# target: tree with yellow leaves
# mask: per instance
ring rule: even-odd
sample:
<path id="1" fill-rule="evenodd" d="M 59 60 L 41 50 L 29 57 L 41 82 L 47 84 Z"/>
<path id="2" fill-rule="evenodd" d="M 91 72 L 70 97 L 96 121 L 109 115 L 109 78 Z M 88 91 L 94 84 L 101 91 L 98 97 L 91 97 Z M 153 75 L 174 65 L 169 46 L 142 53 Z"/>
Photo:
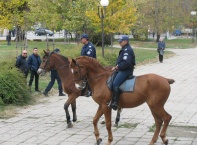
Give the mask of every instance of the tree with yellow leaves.
<path id="1" fill-rule="evenodd" d="M 16 25 L 20 25 L 24 23 L 25 15 L 28 10 L 28 5 L 27 7 L 28 0 L 1 0 L 0 3 L 0 26 L 1 28 L 5 28 L 9 29 Z"/>

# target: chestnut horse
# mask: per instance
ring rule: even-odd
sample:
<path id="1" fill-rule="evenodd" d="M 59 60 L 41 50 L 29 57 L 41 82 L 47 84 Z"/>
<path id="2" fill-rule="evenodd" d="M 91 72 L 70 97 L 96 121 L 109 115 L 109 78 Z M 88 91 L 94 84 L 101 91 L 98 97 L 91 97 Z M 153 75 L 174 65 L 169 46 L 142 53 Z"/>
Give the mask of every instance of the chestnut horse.
<path id="1" fill-rule="evenodd" d="M 168 98 L 170 93 L 171 87 L 170 89 L 170 84 L 174 83 L 174 79 L 168 79 L 158 75 L 154 74 L 147 74 L 145 75 L 137 76 L 136 79 L 134 92 L 124 92 L 120 94 L 120 98 L 118 103 L 119 107 L 124 108 L 131 108 L 136 107 L 146 102 L 148 105 L 154 118 L 156 126 L 156 129 L 153 136 L 151 142 L 148 144 L 153 145 L 157 141 L 159 134 L 164 144 L 167 145 L 169 140 L 166 137 L 166 131 L 168 126 L 171 119 L 171 115 L 166 112 L 164 108 L 164 105 Z M 100 116 L 104 114 L 106 123 L 106 128 L 108 132 L 108 140 L 107 145 L 110 145 L 113 140 L 113 137 L 111 129 L 111 109 L 106 105 L 111 101 L 112 92 L 108 88 L 106 82 L 112 72 L 107 71 L 104 67 L 100 65 L 98 61 L 95 59 L 84 56 L 82 56 L 75 59 L 71 59 L 70 66 L 74 75 L 76 85 L 75 85 L 78 89 L 83 87 L 84 81 L 88 81 L 93 93 L 92 98 L 99 106 L 95 116 L 93 120 L 94 129 L 94 133 L 96 138 L 97 144 L 98 145 L 100 144 L 102 140 L 99 136 L 99 132 L 97 124 Z M 162 126 L 163 123 L 163 128 Z M 161 134 L 160 132 L 161 129 Z"/>
<path id="2" fill-rule="evenodd" d="M 73 122 L 76 122 L 77 121 L 76 108 L 76 98 L 79 96 L 84 96 L 82 95 L 86 92 L 76 89 L 73 76 L 69 67 L 69 63 L 68 58 L 56 53 L 52 53 L 44 51 L 45 54 L 42 59 L 42 62 L 37 72 L 39 74 L 40 74 L 44 71 L 49 71 L 52 69 L 56 69 L 60 78 L 62 82 L 62 87 L 64 91 L 68 96 L 68 98 L 65 104 L 64 103 L 64 108 L 66 115 L 67 122 L 68 128 L 69 128 L 73 127 L 73 123 L 72 124 L 68 108 L 70 104 L 71 104 L 73 115 Z M 118 126 L 118 123 L 120 118 L 121 108 L 119 108 L 117 112 L 117 115 L 114 126 Z M 108 67 L 108 69 L 110 68 L 112 67 Z"/>

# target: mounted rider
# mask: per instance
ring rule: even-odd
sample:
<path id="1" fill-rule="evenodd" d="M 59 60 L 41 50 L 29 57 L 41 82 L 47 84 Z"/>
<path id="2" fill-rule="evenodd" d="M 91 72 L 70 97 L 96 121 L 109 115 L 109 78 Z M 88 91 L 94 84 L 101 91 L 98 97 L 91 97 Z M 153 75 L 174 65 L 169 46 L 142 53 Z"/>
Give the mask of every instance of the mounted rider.
<path id="1" fill-rule="evenodd" d="M 117 110 L 118 106 L 118 102 L 120 93 L 121 93 L 119 88 L 122 83 L 129 77 L 127 76 L 133 75 L 134 67 L 136 64 L 134 51 L 133 50 L 129 43 L 129 37 L 124 35 L 120 37 L 118 41 L 121 47 L 121 50 L 119 51 L 119 55 L 116 62 L 116 66 L 112 68 L 112 70 L 116 70 L 116 74 L 114 79 L 112 87 L 113 89 L 113 93 L 112 100 L 109 105 L 113 110 Z"/>

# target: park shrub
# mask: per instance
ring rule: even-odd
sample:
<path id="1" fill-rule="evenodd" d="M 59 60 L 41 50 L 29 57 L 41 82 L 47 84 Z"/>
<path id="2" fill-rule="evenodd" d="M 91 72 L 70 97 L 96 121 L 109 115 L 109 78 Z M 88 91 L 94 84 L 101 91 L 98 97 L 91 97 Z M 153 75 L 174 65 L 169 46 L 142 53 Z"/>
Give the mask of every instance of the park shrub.
<path id="1" fill-rule="evenodd" d="M 102 34 L 100 33 L 98 34 L 91 34 L 91 36 L 90 41 L 96 46 L 102 46 Z M 111 45 L 111 39 L 110 35 L 105 34 L 104 37 L 104 45 L 107 46 Z"/>
<path id="2" fill-rule="evenodd" d="M 6 105 L 10 104 L 21 105 L 27 104 L 31 99 L 31 95 L 29 94 L 26 79 L 22 73 L 14 66 L 15 62 L 12 60 L 3 60 L 5 61 L 0 61 L 0 105 Z"/>

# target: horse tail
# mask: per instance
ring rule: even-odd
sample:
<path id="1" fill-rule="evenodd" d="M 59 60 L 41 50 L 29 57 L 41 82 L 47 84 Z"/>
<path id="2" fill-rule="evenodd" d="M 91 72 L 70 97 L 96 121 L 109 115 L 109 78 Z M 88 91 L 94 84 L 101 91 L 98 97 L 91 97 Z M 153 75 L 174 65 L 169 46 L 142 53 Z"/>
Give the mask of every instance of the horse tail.
<path id="1" fill-rule="evenodd" d="M 173 79 L 167 79 L 167 80 L 169 84 L 172 84 L 176 81 Z"/>

